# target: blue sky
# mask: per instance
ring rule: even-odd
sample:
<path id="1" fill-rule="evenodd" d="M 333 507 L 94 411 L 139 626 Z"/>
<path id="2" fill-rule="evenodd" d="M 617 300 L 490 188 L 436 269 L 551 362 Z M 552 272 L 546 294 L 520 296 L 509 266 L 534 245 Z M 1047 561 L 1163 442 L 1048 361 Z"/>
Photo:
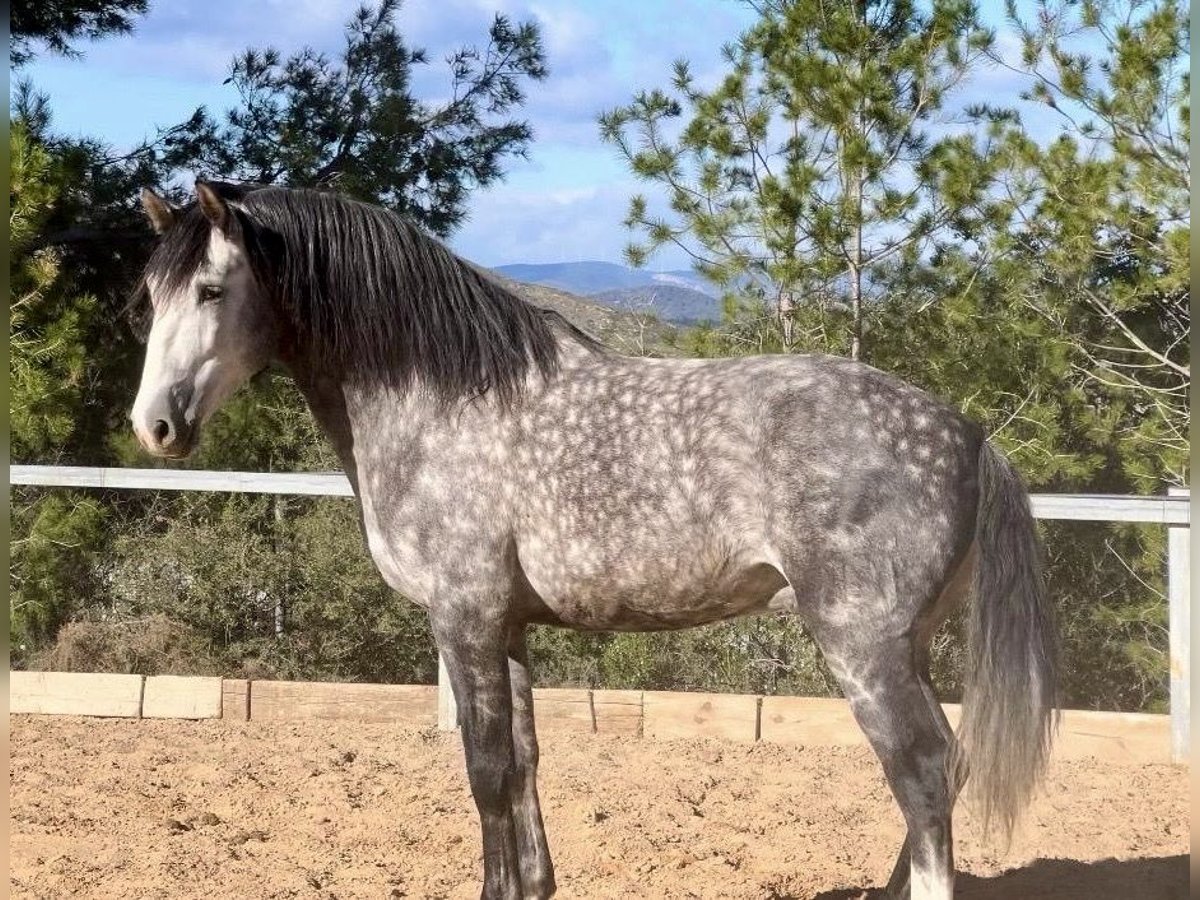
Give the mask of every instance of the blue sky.
<path id="1" fill-rule="evenodd" d="M 531 85 L 523 114 L 536 130 L 528 160 L 512 160 L 506 181 L 473 195 L 469 221 L 450 240 L 456 251 L 484 265 L 593 259 L 619 262 L 628 235 L 621 224 L 630 195 L 646 187 L 635 182 L 610 147 L 600 142 L 594 119 L 600 111 L 627 102 L 636 90 L 668 84 L 672 59 L 686 56 L 702 81 L 712 81 L 720 72 L 719 48 L 753 21 L 753 11 L 733 0 L 407 0 L 397 20 L 410 45 L 427 48 L 431 62 L 415 81 L 419 96 L 436 98 L 449 82 L 441 59 L 463 43 L 483 42 L 494 12 L 540 22 L 551 73 L 544 83 Z M 222 86 L 232 56 L 249 46 L 273 46 L 286 54 L 307 45 L 335 54 L 343 47 L 342 27 L 360 0 L 152 0 L 149 14 L 138 21 L 135 34 L 81 46 L 82 61 L 42 56 L 21 72 L 50 97 L 56 131 L 102 137 L 118 148 L 130 147 L 161 126 L 181 121 L 199 104 L 221 112 L 237 100 L 232 86 Z M 964 88 L 963 99 L 1016 104 L 1021 79 L 1003 69 L 983 72 Z M 999 2 L 982 4 L 1006 51 L 1016 47 L 1001 21 Z M 651 268 L 687 267 L 683 254 L 664 252 L 652 260 Z M 1027 123 L 1038 112 L 1025 104 L 1021 112 Z"/>

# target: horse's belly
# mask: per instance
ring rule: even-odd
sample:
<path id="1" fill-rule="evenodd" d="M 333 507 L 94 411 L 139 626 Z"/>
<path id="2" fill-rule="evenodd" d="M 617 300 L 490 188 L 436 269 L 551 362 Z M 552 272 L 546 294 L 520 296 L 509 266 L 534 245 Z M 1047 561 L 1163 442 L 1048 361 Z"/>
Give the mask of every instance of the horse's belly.
<path id="1" fill-rule="evenodd" d="M 570 553 L 564 554 L 557 563 L 540 564 L 521 558 L 525 577 L 553 622 L 573 628 L 612 631 L 641 631 L 683 628 L 769 610 L 773 598 L 788 585 L 785 578 L 765 554 L 733 553 L 719 561 L 691 560 L 678 561 L 647 556 L 636 560 L 607 560 L 600 564 L 583 562 L 572 568 Z"/>

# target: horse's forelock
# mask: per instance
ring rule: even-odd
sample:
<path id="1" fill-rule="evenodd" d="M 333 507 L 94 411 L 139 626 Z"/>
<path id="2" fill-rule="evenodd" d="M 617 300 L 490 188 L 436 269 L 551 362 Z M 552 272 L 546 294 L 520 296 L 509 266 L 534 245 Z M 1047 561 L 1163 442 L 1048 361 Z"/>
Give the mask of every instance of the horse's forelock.
<path id="1" fill-rule="evenodd" d="M 142 284 L 147 286 L 152 282 L 159 284 L 168 293 L 175 293 L 187 284 L 206 259 L 211 233 L 211 225 L 197 204 L 193 203 L 177 212 L 175 224 L 163 234 L 148 261 L 143 274 Z"/>

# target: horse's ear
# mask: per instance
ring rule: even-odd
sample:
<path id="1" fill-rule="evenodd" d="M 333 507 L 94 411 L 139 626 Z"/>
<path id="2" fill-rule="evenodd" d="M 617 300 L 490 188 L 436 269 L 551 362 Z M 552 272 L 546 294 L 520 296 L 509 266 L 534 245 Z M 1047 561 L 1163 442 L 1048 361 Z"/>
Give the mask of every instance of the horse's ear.
<path id="1" fill-rule="evenodd" d="M 170 229 L 176 222 L 176 210 L 171 204 L 148 188 L 142 188 L 141 193 L 141 201 L 145 212 L 157 234 L 162 234 Z"/>
<path id="2" fill-rule="evenodd" d="M 196 186 L 197 198 L 201 209 L 212 225 L 224 233 L 228 234 L 234 219 L 227 203 L 212 186 L 204 182 L 197 181 Z"/>

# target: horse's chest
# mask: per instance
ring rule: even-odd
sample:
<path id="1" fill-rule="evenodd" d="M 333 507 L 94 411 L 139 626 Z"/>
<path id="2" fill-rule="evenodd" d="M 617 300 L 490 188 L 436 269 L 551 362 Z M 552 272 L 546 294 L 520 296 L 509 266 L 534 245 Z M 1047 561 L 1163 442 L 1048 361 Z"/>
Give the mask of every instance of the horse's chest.
<path id="1" fill-rule="evenodd" d="M 504 535 L 501 518 L 495 515 L 496 504 L 487 492 L 472 484 L 465 489 L 456 484 L 451 470 L 421 470 L 416 477 L 408 473 L 392 472 L 368 480 L 360 494 L 363 528 L 369 552 L 379 572 L 389 586 L 426 609 L 443 593 L 481 588 L 502 593 L 512 578 L 503 555 Z"/>
<path id="2" fill-rule="evenodd" d="M 389 586 L 422 607 L 428 608 L 436 595 L 440 571 L 451 552 L 446 546 L 445 529 L 446 514 L 427 498 L 411 496 L 410 492 L 396 490 L 402 481 L 394 476 L 392 482 L 382 476 L 360 493 L 363 530 L 369 552 L 380 574 Z"/>
<path id="3" fill-rule="evenodd" d="M 433 597 L 432 573 L 415 540 L 404 541 L 394 528 L 386 528 L 376 516 L 368 516 L 364 511 L 364 530 L 369 552 L 384 581 L 392 588 L 427 609 Z"/>

